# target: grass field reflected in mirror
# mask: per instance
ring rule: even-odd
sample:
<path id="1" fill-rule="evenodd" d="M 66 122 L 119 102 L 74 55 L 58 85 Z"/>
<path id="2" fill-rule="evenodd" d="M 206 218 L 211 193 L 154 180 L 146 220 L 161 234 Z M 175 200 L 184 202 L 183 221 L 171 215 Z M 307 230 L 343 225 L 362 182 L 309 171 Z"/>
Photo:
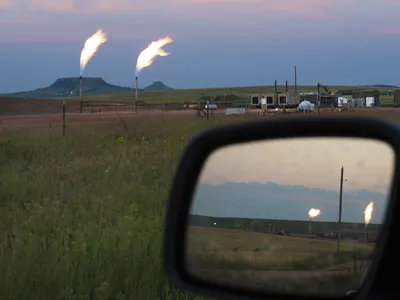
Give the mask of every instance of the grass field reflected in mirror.
<path id="1" fill-rule="evenodd" d="M 216 151 L 209 158 L 202 172 L 191 207 L 187 237 L 186 260 L 187 268 L 190 273 L 207 281 L 248 288 L 266 290 L 272 289 L 286 292 L 343 295 L 349 291 L 358 289 L 374 255 L 378 234 L 385 216 L 394 169 L 395 155 L 391 147 L 383 142 L 366 139 L 334 138 L 297 138 L 258 142 L 230 146 Z"/>

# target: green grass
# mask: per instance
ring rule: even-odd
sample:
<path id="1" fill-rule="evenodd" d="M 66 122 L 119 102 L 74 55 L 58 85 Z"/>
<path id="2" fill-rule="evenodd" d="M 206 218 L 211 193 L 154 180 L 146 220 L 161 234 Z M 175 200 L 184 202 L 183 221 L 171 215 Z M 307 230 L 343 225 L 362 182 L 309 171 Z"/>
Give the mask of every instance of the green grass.
<path id="1" fill-rule="evenodd" d="M 359 244 L 342 242 L 340 253 L 336 253 L 336 241 L 324 240 L 316 240 L 298 237 L 291 237 L 228 229 L 224 229 L 200 227 L 191 227 L 189 232 L 188 249 L 188 261 L 194 264 L 204 267 L 208 266 L 212 268 L 258 270 L 317 270 L 329 268 L 335 268 L 345 265 L 352 265 L 354 256 L 361 261 L 370 259 L 374 250 L 374 247 Z"/>
<path id="2" fill-rule="evenodd" d="M 4 299 L 62 299 L 66 300 L 97 299 L 205 299 L 171 288 L 166 281 L 162 268 L 162 244 L 165 206 L 171 178 L 181 153 L 189 138 L 206 128 L 240 120 L 240 118 L 212 119 L 195 118 L 192 122 L 184 124 L 169 123 L 167 118 L 160 117 L 157 121 L 146 124 L 118 128 L 67 131 L 68 136 L 52 135 L 43 131 L 28 134 L 21 131 L 2 133 L 0 141 L 0 271 L 1 276 L 0 293 Z M 330 247 L 316 244 L 307 250 L 316 257 Z M 333 261 L 337 265 L 348 262 L 348 257 L 339 256 Z M 319 268 L 327 258 L 321 256 L 312 268 Z M 243 241 L 238 245 L 230 241 L 229 254 L 234 247 L 244 248 Z M 293 264 L 300 268 L 305 265 L 304 257 Z M 261 264 L 274 268 L 270 261 L 266 260 Z M 281 267 L 289 268 L 289 263 L 281 260 Z M 357 251 L 362 255 L 368 256 L 367 252 Z M 121 143 L 117 138 L 121 136 L 125 137 Z M 262 254 L 265 246 L 258 246 Z M 247 252 L 255 253 L 253 248 Z M 256 247 L 250 243 L 248 247 Z M 249 267 L 243 263 L 241 267 Z M 345 280 L 341 277 L 337 282 Z"/>
<path id="3" fill-rule="evenodd" d="M 240 100 L 250 101 L 250 95 L 254 93 L 256 94 L 261 93 L 274 93 L 274 86 L 254 86 L 252 87 L 234 87 L 216 88 L 194 89 L 182 89 L 163 91 L 146 91 L 138 93 L 138 100 L 150 103 L 175 103 L 186 102 L 194 100 L 198 100 L 201 95 L 214 97 L 218 95 L 233 94 L 238 96 Z M 121 93 L 105 95 L 83 96 L 84 100 L 111 102 L 131 103 L 134 99 L 134 92 L 129 92 L 127 93 Z M 383 92 L 387 92 L 390 88 L 380 88 L 357 86 L 354 87 L 350 86 L 329 86 L 329 88 L 333 93 L 340 89 L 364 88 L 367 89 L 377 89 Z M 314 86 L 297 86 L 297 92 L 316 92 L 318 87 Z M 285 86 L 281 85 L 278 87 L 278 91 L 285 92 Z M 294 94 L 294 86 L 289 86 L 289 92 Z M 79 97 L 71 97 L 70 100 L 79 100 Z"/>
<path id="4" fill-rule="evenodd" d="M 135 299 L 195 299 L 195 297 L 169 287 L 162 270 L 162 245 L 165 205 L 171 177 L 183 148 L 191 136 L 206 127 L 218 125 L 219 120 L 195 121 L 186 125 L 172 126 L 161 119 L 157 125 L 129 128 L 131 133 L 88 130 L 64 137 L 40 133 L 30 135 L 19 132 L 2 135 L 0 153 L 0 270 L 1 277 L 0 293 L 4 299 Z M 119 142 L 117 136 L 124 136 L 123 142 Z"/>
<path id="5" fill-rule="evenodd" d="M 322 240 L 314 240 L 305 238 L 282 236 L 244 231 L 240 230 L 199 227 L 190 227 L 188 234 L 186 262 L 191 273 L 205 280 L 217 280 L 224 283 L 263 289 L 267 288 L 282 289 L 294 292 L 301 290 L 305 292 L 343 293 L 351 289 L 357 289 L 362 273 L 357 268 L 362 268 L 362 262 L 370 261 L 375 247 L 341 242 L 340 254 L 336 252 L 336 241 Z M 341 274 L 331 274 L 310 278 L 295 272 L 304 271 L 329 271 L 342 270 Z M 286 271 L 286 278 L 278 277 L 283 272 L 273 273 L 270 271 Z M 354 267 L 354 257 L 356 261 L 356 269 Z"/>

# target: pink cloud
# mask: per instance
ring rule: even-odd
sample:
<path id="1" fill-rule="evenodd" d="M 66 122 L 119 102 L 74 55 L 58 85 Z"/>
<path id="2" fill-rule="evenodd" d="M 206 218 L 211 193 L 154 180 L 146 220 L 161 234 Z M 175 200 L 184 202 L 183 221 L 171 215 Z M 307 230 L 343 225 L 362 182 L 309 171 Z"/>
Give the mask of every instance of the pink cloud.
<path id="1" fill-rule="evenodd" d="M 303 1 L 295 0 L 242 0 L 176 0 L 184 4 L 190 6 L 206 6 L 210 9 L 215 8 L 223 9 L 229 11 L 233 10 L 237 12 L 247 13 L 251 13 L 259 15 L 294 15 L 312 18 L 320 18 L 323 14 L 324 18 L 329 17 L 329 9 L 340 1 L 326 0 L 301 0 Z"/>
<path id="2" fill-rule="evenodd" d="M 203 13 L 205 18 L 209 14 L 214 14 L 218 13 L 221 19 L 226 17 L 220 15 L 221 10 L 227 12 L 234 13 L 239 16 L 242 14 L 254 14 L 259 16 L 274 15 L 292 15 L 310 18 L 319 18 L 323 15 L 326 18 L 329 14 L 329 9 L 335 5 L 342 5 L 344 0 L 158 0 L 144 1 L 122 0 L 31 0 L 27 0 L 29 9 L 83 14 L 93 14 L 105 12 L 120 13 L 128 13 L 133 11 L 148 10 L 155 10 L 162 11 L 167 14 L 172 14 L 178 11 L 188 14 L 193 14 L 193 18 L 199 13 Z M 20 0 L 0 0 L 0 6 L 12 6 L 16 9 L 20 8 L 23 2 Z"/>
<path id="3" fill-rule="evenodd" d="M 380 33 L 387 35 L 400 35 L 400 27 L 394 27 L 392 28 L 384 28 L 380 30 Z"/>
<path id="4" fill-rule="evenodd" d="M 129 13 L 130 12 L 135 11 L 158 10 L 162 8 L 167 8 L 171 5 L 174 0 L 160 0 L 142 1 L 138 2 L 131 0 L 96 0 L 96 5 L 95 9 L 101 12 Z"/>
<path id="5" fill-rule="evenodd" d="M 24 0 L 0 0 L 0 7 L 9 7 L 16 11 L 21 11 L 26 8 L 30 11 L 45 11 L 59 13 L 80 14 L 91 15 L 100 14 L 104 12 L 117 13 L 126 13 L 146 9 L 156 9 L 166 3 L 175 1 L 173 0 L 156 0 L 140 2 L 131 0 Z"/>
<path id="6" fill-rule="evenodd" d="M 0 8 L 4 8 L 5 6 L 5 8 L 12 7 L 13 3 L 12 0 L 0 0 Z"/>
<path id="7" fill-rule="evenodd" d="M 60 1 L 48 0 L 30 0 L 29 3 L 29 8 L 34 9 L 41 9 L 50 11 L 61 12 L 72 12 L 76 11 L 75 0 L 64 0 Z"/>
<path id="8" fill-rule="evenodd" d="M 128 0 L 116 0 L 112 1 L 108 0 L 98 0 L 97 7 L 99 10 L 108 11 L 118 11 L 131 10 L 134 6 L 134 1 Z"/>
<path id="9" fill-rule="evenodd" d="M 114 38 L 145 38 L 149 36 L 162 37 L 166 35 L 204 36 L 239 37 L 261 36 L 268 37 L 285 34 L 319 34 L 323 32 L 335 33 L 341 30 L 347 30 L 351 14 L 348 9 L 359 5 L 361 0 L 348 1 L 344 0 L 150 0 L 146 1 L 130 0 L 0 0 L 0 6 L 13 4 L 12 8 L 4 11 L 12 11 L 6 21 L 0 17 L 0 22 L 12 26 L 15 33 L 20 32 L 21 37 L 29 38 L 25 31 L 28 27 L 32 30 L 29 39 L 34 34 L 35 38 L 46 39 L 55 39 L 52 32 L 58 32 L 60 40 L 68 36 L 72 37 L 77 34 L 70 28 L 87 28 L 90 32 L 100 26 Z M 380 4 L 379 0 L 370 0 L 376 3 L 364 7 L 367 12 L 375 13 L 374 6 Z M 382 27 L 391 27 L 387 24 L 381 24 Z M 32 23 L 31 27 L 26 23 Z M 6 34 L 2 32 L 1 37 Z"/>

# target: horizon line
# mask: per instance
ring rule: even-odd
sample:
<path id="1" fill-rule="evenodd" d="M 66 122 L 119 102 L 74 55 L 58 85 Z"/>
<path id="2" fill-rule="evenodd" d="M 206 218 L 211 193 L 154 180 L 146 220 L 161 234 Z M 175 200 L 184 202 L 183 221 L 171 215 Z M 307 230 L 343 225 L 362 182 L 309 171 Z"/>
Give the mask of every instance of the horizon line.
<path id="1" fill-rule="evenodd" d="M 276 182 L 270 181 L 268 181 L 263 183 L 251 181 L 245 182 L 235 182 L 227 181 L 229 182 L 219 183 L 200 183 L 197 185 L 206 185 L 217 186 L 227 184 L 258 184 L 256 185 L 275 184 L 280 186 L 295 187 L 300 187 L 310 189 L 321 190 L 331 192 L 339 193 L 339 191 L 327 189 L 316 187 L 312 187 L 304 185 L 297 185 L 281 184 Z M 342 193 L 350 192 L 354 192 L 365 191 L 373 193 L 377 193 L 386 196 L 384 193 L 367 189 L 347 189 Z"/>
<path id="2" fill-rule="evenodd" d="M 275 87 L 274 83 L 269 85 L 254 85 L 248 86 L 250 85 L 223 86 L 201 87 L 179 88 L 173 88 L 171 89 L 177 91 L 194 90 L 200 90 L 211 89 L 209 90 L 218 89 L 224 89 L 247 88 L 262 88 Z M 387 84 L 380 84 L 358 85 L 343 84 L 341 85 L 328 85 L 332 88 L 342 88 L 340 87 L 349 88 L 363 88 L 367 87 L 372 88 L 370 87 L 377 88 L 388 88 L 395 89 L 400 88 L 399 86 Z M 9 92 L 0 92 L 0 95 L 9 94 L 24 93 L 33 91 L 38 89 L 42 89 L 47 87 L 39 87 L 35 89 L 19 91 Z M 288 84 L 288 87 L 293 87 L 297 86 L 297 88 L 302 87 L 310 88 L 317 87 L 317 85 L 305 84 L 298 84 L 296 85 L 292 84 Z M 66 76 L 64 77 L 56 77 L 53 83 L 59 79 L 73 79 L 81 77 L 79 76 Z M 87 78 L 92 78 L 101 79 L 107 83 L 110 83 L 101 76 L 87 76 L 89 77 L 82 76 L 82 79 Z M 113 83 L 112 85 L 120 86 L 121 87 L 131 88 L 133 87 L 117 84 L 119 83 Z M 277 87 L 285 87 L 285 84 L 277 84 Z M 153 82 L 160 82 L 165 83 L 161 80 L 154 80 Z M 101 95 L 110 95 L 108 94 L 98 94 Z M 114 94 L 119 94 L 118 92 Z"/>
<path id="3" fill-rule="evenodd" d="M 301 220 L 287 219 L 283 219 L 271 218 L 273 219 L 267 218 L 262 218 L 236 217 L 231 217 L 213 216 L 196 214 L 192 214 L 188 213 L 188 216 L 196 216 L 212 218 L 217 218 L 234 219 L 253 220 L 259 220 L 288 221 L 293 222 L 291 221 L 300 222 L 309 222 L 309 220 Z M 311 222 L 316 223 L 333 223 L 335 224 L 339 222 L 337 221 L 318 221 L 314 220 Z M 347 222 L 342 221 L 341 224 L 366 224 L 363 222 L 351 222 L 345 221 Z M 367 225 L 381 225 L 384 223 L 372 223 L 372 222 Z"/>

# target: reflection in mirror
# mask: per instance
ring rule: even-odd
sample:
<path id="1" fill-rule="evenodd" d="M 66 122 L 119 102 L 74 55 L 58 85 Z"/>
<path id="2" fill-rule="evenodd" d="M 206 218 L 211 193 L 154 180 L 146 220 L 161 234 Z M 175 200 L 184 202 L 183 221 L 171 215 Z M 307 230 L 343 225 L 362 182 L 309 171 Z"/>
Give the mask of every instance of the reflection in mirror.
<path id="1" fill-rule="evenodd" d="M 390 145 L 371 139 L 339 138 L 294 138 L 238 144 L 219 149 L 208 158 L 198 182 L 191 206 L 186 239 L 186 267 L 191 274 L 204 280 L 238 287 L 296 293 L 343 295 L 350 291 L 358 289 L 373 257 L 377 238 L 384 219 L 394 172 L 395 154 Z"/>

